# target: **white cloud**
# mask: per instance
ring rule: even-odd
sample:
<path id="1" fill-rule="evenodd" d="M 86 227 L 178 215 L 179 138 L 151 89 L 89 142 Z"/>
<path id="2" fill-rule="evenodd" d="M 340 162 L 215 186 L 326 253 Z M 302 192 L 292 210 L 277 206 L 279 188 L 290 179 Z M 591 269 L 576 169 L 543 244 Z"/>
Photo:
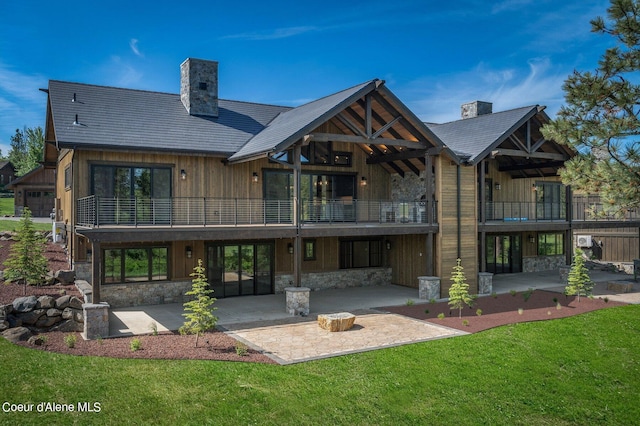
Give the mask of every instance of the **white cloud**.
<path id="1" fill-rule="evenodd" d="M 144 57 L 144 56 L 140 51 L 138 47 L 139 40 L 134 38 L 130 40 L 129 45 L 134 54 L 139 57 Z"/>
<path id="2" fill-rule="evenodd" d="M 547 57 L 529 59 L 526 69 L 507 68 L 501 69 L 493 69 L 483 63 L 478 64 L 475 68 L 458 74 L 434 76 L 412 82 L 408 87 L 398 90 L 402 99 L 407 99 L 408 106 L 423 120 L 436 123 L 449 122 L 460 118 L 460 104 L 476 100 L 493 102 L 493 112 L 537 104 L 547 106 L 547 113 L 552 117 L 559 108 L 563 101 L 562 85 L 570 70 L 556 68 Z"/>
<path id="3" fill-rule="evenodd" d="M 504 11 L 511 10 L 515 10 L 533 3 L 534 0 L 505 0 L 492 5 L 492 14 L 496 14 Z"/>
<path id="4" fill-rule="evenodd" d="M 272 30 L 258 32 L 253 32 L 234 34 L 222 37 L 222 39 L 240 39 L 256 41 L 257 40 L 266 40 L 281 39 L 295 36 L 311 32 L 319 31 L 319 28 L 312 26 L 298 26 L 294 27 L 277 28 Z"/>

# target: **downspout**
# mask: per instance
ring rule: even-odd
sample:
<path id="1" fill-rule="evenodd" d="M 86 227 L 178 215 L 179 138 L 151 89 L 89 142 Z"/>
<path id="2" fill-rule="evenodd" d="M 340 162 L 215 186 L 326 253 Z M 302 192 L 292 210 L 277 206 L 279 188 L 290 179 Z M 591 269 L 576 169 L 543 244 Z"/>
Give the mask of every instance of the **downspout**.
<path id="1" fill-rule="evenodd" d="M 457 166 L 457 227 L 457 258 L 460 259 L 461 257 L 461 167 L 459 163 Z"/>

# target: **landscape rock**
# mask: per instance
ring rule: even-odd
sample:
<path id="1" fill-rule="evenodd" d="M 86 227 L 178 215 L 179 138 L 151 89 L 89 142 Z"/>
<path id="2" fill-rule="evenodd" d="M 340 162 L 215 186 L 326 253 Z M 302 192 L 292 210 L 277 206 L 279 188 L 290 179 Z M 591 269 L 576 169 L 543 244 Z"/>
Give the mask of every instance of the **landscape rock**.
<path id="1" fill-rule="evenodd" d="M 9 322 L 7 320 L 4 320 L 0 321 L 0 332 L 2 332 L 8 329 L 9 327 Z"/>
<path id="2" fill-rule="evenodd" d="M 53 327 L 51 330 L 52 331 L 70 332 L 83 331 L 84 326 L 80 323 L 78 323 L 72 320 L 66 320 Z"/>
<path id="3" fill-rule="evenodd" d="M 11 328 L 2 332 L 2 336 L 9 341 L 13 343 L 16 343 L 20 341 L 27 341 L 33 334 L 28 328 L 24 327 L 18 327 L 14 328 Z"/>
<path id="4" fill-rule="evenodd" d="M 0 319 L 6 319 L 13 311 L 13 306 L 12 304 L 8 304 L 6 305 L 0 305 Z"/>
<path id="5" fill-rule="evenodd" d="M 73 319 L 73 314 L 74 310 L 68 307 L 62 311 L 62 318 L 66 320 Z"/>
<path id="6" fill-rule="evenodd" d="M 19 313 L 23 312 L 27 312 L 33 310 L 36 306 L 37 302 L 37 298 L 34 296 L 27 296 L 18 298 L 13 301 L 13 307 L 14 311 Z"/>
<path id="7" fill-rule="evenodd" d="M 53 297 L 44 295 L 39 297 L 35 308 L 38 309 L 47 309 L 54 308 L 55 306 L 55 300 Z"/>
<path id="8" fill-rule="evenodd" d="M 30 345 L 37 346 L 42 346 L 46 341 L 46 337 L 44 336 L 31 336 L 27 341 Z"/>
<path id="9" fill-rule="evenodd" d="M 32 325 L 36 324 L 36 323 L 42 316 L 46 316 L 46 310 L 42 309 L 37 309 L 32 311 L 20 314 L 19 317 L 22 321 L 23 324 Z"/>
<path id="10" fill-rule="evenodd" d="M 49 317 L 58 317 L 62 315 L 63 311 L 59 310 L 60 309 L 51 308 L 46 311 L 46 315 Z"/>
<path id="11" fill-rule="evenodd" d="M 21 319 L 14 315 L 9 315 L 7 318 L 8 323 L 9 321 L 9 327 L 12 328 L 16 327 L 20 327 L 23 325 Z"/>
<path id="12" fill-rule="evenodd" d="M 322 315 L 318 315 L 318 323 L 320 327 L 326 330 L 333 332 L 344 331 L 348 330 L 352 328 L 356 318 L 353 314 L 346 312 L 341 313 L 327 314 Z"/>
<path id="13" fill-rule="evenodd" d="M 70 308 L 75 309 L 82 310 L 83 301 L 77 297 L 73 296 L 70 300 L 69 305 Z"/>
<path id="14" fill-rule="evenodd" d="M 48 328 L 54 325 L 62 320 L 61 316 L 56 316 L 50 317 L 45 315 L 45 316 L 40 317 L 40 319 L 35 323 L 35 327 L 40 328 Z"/>
<path id="15" fill-rule="evenodd" d="M 55 278 L 61 283 L 66 285 L 67 284 L 73 284 L 75 280 L 75 271 L 71 270 L 60 270 L 55 273 Z"/>
<path id="16" fill-rule="evenodd" d="M 68 307 L 72 296 L 68 295 L 64 295 L 56 299 L 55 307 L 58 309 L 63 310 Z"/>

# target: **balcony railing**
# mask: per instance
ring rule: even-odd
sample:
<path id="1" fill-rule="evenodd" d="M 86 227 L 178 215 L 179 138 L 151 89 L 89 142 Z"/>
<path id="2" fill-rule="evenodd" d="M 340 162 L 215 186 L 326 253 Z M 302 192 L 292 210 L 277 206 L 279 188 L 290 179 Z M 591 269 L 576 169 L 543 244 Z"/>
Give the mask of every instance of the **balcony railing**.
<path id="1" fill-rule="evenodd" d="M 535 221 L 558 222 L 567 221 L 566 203 L 515 202 L 487 202 L 485 205 L 485 217 L 487 222 L 526 222 Z M 628 210 L 623 215 L 608 214 L 602 203 L 598 203 L 579 201 L 574 201 L 572 204 L 572 211 L 571 220 L 576 222 L 603 221 L 640 221 L 640 213 L 636 210 Z"/>
<path id="2" fill-rule="evenodd" d="M 131 226 L 223 226 L 293 224 L 294 205 L 292 200 L 197 198 L 128 199 L 88 196 L 77 200 L 76 225 L 86 227 Z M 407 201 L 353 200 L 304 201 L 301 206 L 301 223 L 333 223 L 337 222 L 403 224 L 426 224 L 428 220 L 425 202 Z M 432 222 L 436 223 L 436 206 L 434 201 L 433 208 Z"/>

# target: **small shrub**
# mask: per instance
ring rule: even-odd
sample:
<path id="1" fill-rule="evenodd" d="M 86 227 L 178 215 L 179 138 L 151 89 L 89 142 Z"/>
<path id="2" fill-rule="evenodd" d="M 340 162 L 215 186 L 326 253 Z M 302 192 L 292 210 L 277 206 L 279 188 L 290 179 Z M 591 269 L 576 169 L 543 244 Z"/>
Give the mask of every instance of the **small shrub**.
<path id="1" fill-rule="evenodd" d="M 523 308 L 519 308 L 518 310 L 518 314 L 521 315 L 523 314 L 524 310 Z"/>
<path id="2" fill-rule="evenodd" d="M 429 314 L 429 309 L 425 309 L 424 313 L 427 314 Z"/>
<path id="3" fill-rule="evenodd" d="M 608 303 L 609 302 L 609 298 L 608 297 L 604 297 L 604 299 L 603 299 L 605 303 Z"/>
<path id="4" fill-rule="evenodd" d="M 135 352 L 141 349 L 141 342 L 139 338 L 134 338 L 130 343 L 130 348 L 132 352 Z"/>
<path id="5" fill-rule="evenodd" d="M 491 295 L 493 298 L 497 298 L 498 296 L 496 292 L 495 291 L 491 293 Z"/>
<path id="6" fill-rule="evenodd" d="M 514 296 L 518 293 L 514 290 L 510 290 L 510 294 L 513 296 Z"/>
<path id="7" fill-rule="evenodd" d="M 429 303 L 435 304 L 436 303 L 436 299 L 435 298 L 431 298 L 429 301 Z"/>
<path id="8" fill-rule="evenodd" d="M 150 327 L 151 332 L 153 336 L 157 336 L 158 334 L 158 328 L 156 322 L 154 321 L 155 322 L 151 322 Z"/>
<path id="9" fill-rule="evenodd" d="M 465 326 L 469 326 L 469 321 L 465 319 L 465 320 L 462 321 L 462 325 Z"/>
<path id="10" fill-rule="evenodd" d="M 562 305 L 559 303 L 556 304 L 556 309 L 559 310 L 563 309 L 562 308 Z"/>
<path id="11" fill-rule="evenodd" d="M 445 318 L 445 314 L 443 313 L 439 313 L 437 317 L 439 319 L 443 319 Z"/>
<path id="12" fill-rule="evenodd" d="M 558 303 L 558 299 L 559 298 L 555 297 L 553 298 L 553 302 L 557 304 Z"/>
<path id="13" fill-rule="evenodd" d="M 247 356 L 248 354 L 248 348 L 244 343 L 240 342 L 236 342 L 235 346 L 236 354 L 239 356 Z"/>
<path id="14" fill-rule="evenodd" d="M 75 334 L 69 334 L 64 337 L 64 342 L 68 348 L 74 348 L 77 341 L 77 338 Z"/>
<path id="15" fill-rule="evenodd" d="M 483 312 L 482 309 L 477 309 L 476 311 L 476 315 L 479 316 L 481 316 Z"/>
<path id="16" fill-rule="evenodd" d="M 99 345 L 102 345 L 103 344 L 103 340 L 101 336 L 97 336 L 96 341 L 97 341 Z"/>
<path id="17" fill-rule="evenodd" d="M 534 289 L 530 288 L 527 291 L 522 294 L 525 302 L 527 302 L 533 293 Z"/>
<path id="18" fill-rule="evenodd" d="M 408 299 L 406 302 L 406 306 L 410 306 L 414 305 L 414 301 L 412 299 Z"/>
<path id="19" fill-rule="evenodd" d="M 550 316 L 551 315 L 551 311 L 547 311 L 547 315 Z"/>

